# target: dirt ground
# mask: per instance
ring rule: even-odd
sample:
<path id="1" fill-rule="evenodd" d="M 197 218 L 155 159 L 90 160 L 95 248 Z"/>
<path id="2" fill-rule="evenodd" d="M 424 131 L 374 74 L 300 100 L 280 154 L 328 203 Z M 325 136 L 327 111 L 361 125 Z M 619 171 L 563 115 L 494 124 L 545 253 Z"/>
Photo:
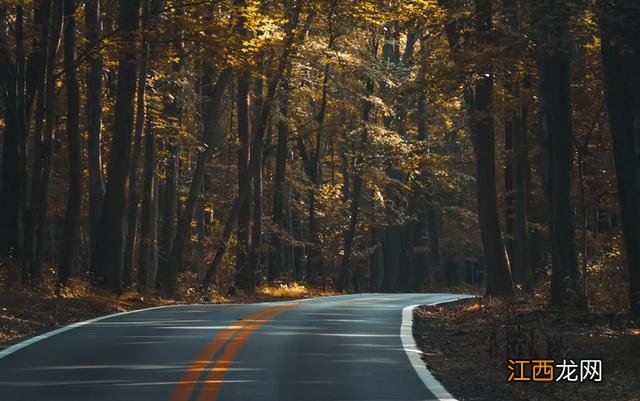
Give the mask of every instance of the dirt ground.
<path id="1" fill-rule="evenodd" d="M 22 339 L 35 335 L 72 323 L 114 313 L 175 303 L 250 303 L 285 300 L 328 295 L 332 295 L 331 292 L 312 289 L 296 283 L 276 283 L 258 288 L 255 294 L 250 295 L 237 291 L 232 294 L 221 294 L 211 291 L 205 296 L 192 286 L 182 285 L 176 299 L 165 299 L 152 294 L 144 295 L 132 290 L 119 295 L 92 286 L 85 280 L 74 280 L 66 287 L 61 287 L 55 283 L 55 275 L 47 270 L 41 283 L 36 287 L 21 283 L 19 279 L 19 269 L 13 267 L 8 269 L 0 269 L 0 349 Z"/>
<path id="2" fill-rule="evenodd" d="M 158 305 L 158 302 L 145 302 L 138 300 L 128 300 L 111 297 L 102 297 L 95 295 L 75 298 L 45 297 L 32 294 L 28 296 L 24 293 L 5 293 L 0 295 L 0 350 L 3 344 L 10 344 L 20 339 L 44 332 L 64 325 L 108 314 Z"/>
<path id="3" fill-rule="evenodd" d="M 566 401 L 579 400 L 640 400 L 640 328 L 628 315 L 586 312 L 551 311 L 541 302 L 509 304 L 488 300 L 479 300 L 447 307 L 421 307 L 416 311 L 414 331 L 418 344 L 424 353 L 423 359 L 433 374 L 453 396 L 462 401 L 497 400 L 562 400 Z M 538 382 L 506 382 L 510 372 L 507 367 L 509 359 L 553 359 L 557 362 L 568 360 L 602 359 L 602 381 L 570 382 L 566 381 Z M 555 378 L 561 372 L 556 367 Z"/>

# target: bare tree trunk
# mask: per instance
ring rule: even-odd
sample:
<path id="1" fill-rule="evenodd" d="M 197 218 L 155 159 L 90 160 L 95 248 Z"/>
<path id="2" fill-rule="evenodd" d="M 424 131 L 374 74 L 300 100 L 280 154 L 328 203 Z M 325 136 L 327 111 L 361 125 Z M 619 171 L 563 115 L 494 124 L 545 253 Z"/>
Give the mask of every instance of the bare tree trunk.
<path id="1" fill-rule="evenodd" d="M 206 217 L 205 208 L 205 196 L 204 190 L 205 186 L 204 184 L 199 197 L 196 214 L 197 240 L 195 245 L 196 261 L 196 272 L 199 283 L 202 283 L 205 273 L 205 254 L 206 226 L 205 215 Z"/>
<path id="2" fill-rule="evenodd" d="M 55 0 L 48 43 L 44 101 L 45 117 L 45 128 L 41 146 L 41 171 L 34 171 L 34 175 L 39 174 L 38 179 L 33 181 L 32 205 L 35 212 L 31 221 L 35 224 L 35 228 L 33 240 L 34 254 L 31 264 L 31 278 L 37 281 L 40 277 L 43 254 L 45 229 L 47 218 L 49 184 L 51 172 L 51 158 L 53 150 L 53 136 L 56 122 L 55 109 L 56 92 L 55 83 L 55 68 L 56 54 L 60 44 L 63 22 L 63 0 Z"/>
<path id="3" fill-rule="evenodd" d="M 107 184 L 102 212 L 92 262 L 93 270 L 104 279 L 108 287 L 120 292 L 122 288 L 123 260 L 123 222 L 126 210 L 127 190 L 131 157 L 131 149 L 130 144 L 132 135 L 134 102 L 136 83 L 136 48 L 135 43 L 131 43 L 123 49 L 119 61 L 117 91 L 114 119 L 114 129 L 110 161 L 108 167 Z M 141 0 L 119 0 L 119 28 L 124 35 L 132 35 L 138 28 L 140 6 Z"/>
<path id="4" fill-rule="evenodd" d="M 143 32 L 142 50 L 141 54 L 137 80 L 136 109 L 133 150 L 132 152 L 129 170 L 129 178 L 127 212 L 126 224 L 127 223 L 123 261 L 123 284 L 126 288 L 132 284 L 134 267 L 136 236 L 137 238 L 139 197 L 138 192 L 138 170 L 142 146 L 142 136 L 145 125 L 145 102 L 147 82 L 147 72 L 150 55 L 150 46 L 146 39 L 146 33 Z M 143 0 L 142 10 L 143 16 L 142 30 L 146 30 L 148 24 L 150 9 L 150 0 Z"/>
<path id="5" fill-rule="evenodd" d="M 237 108 L 239 147 L 237 153 L 238 189 L 239 193 L 250 192 L 251 184 L 251 174 L 247 173 L 249 161 L 250 136 L 249 117 L 249 82 L 250 78 L 248 72 L 242 72 L 238 74 L 237 87 Z M 235 280 L 235 284 L 240 288 L 250 292 L 254 290 L 255 280 L 249 266 L 250 231 L 251 221 L 251 211 L 250 196 L 242 201 L 239 211 L 237 233 L 236 265 Z"/>
<path id="6" fill-rule="evenodd" d="M 598 5 L 601 34 L 602 55 L 607 103 L 614 148 L 614 153 L 624 241 L 629 277 L 629 293 L 630 307 L 634 316 L 640 317 L 640 78 L 637 71 L 640 66 L 640 29 L 637 24 L 640 19 L 640 9 L 634 0 L 624 0 L 613 3 L 607 0 L 600 0 Z"/>
<path id="7" fill-rule="evenodd" d="M 143 190 L 142 217 L 140 237 L 140 247 L 138 269 L 138 287 L 142 291 L 153 285 L 150 279 L 150 272 L 153 271 L 154 260 L 156 251 L 155 240 L 157 235 L 156 224 L 154 221 L 154 211 L 157 206 L 157 200 L 156 198 L 157 188 L 155 168 L 156 164 L 156 154 L 155 131 L 150 118 L 148 118 L 145 133 L 144 155 L 143 178 Z"/>
<path id="8" fill-rule="evenodd" d="M 87 61 L 89 66 L 86 78 L 86 124 L 88 136 L 87 147 L 89 178 L 89 225 L 90 251 L 93 250 L 98 233 L 97 231 L 101 212 L 105 189 L 102 167 L 101 137 L 102 129 L 102 78 L 103 60 L 99 44 L 102 33 L 101 0 L 85 0 L 85 22 L 87 34 Z"/>
<path id="9" fill-rule="evenodd" d="M 261 265 L 262 253 L 262 219 L 263 203 L 262 199 L 263 191 L 263 184 L 264 142 L 263 135 L 261 136 L 255 131 L 253 136 L 257 142 L 251 151 L 258 152 L 250 156 L 256 159 L 253 165 L 252 180 L 253 187 L 252 212 L 253 217 L 251 227 L 251 233 L 248 271 L 253 278 L 254 284 L 257 283 L 257 273 Z M 260 117 L 262 106 L 264 84 L 263 79 L 257 77 L 254 81 L 254 96 L 252 108 L 253 121 L 257 121 Z"/>
<path id="10" fill-rule="evenodd" d="M 160 205 L 158 212 L 162 214 L 162 224 L 159 231 L 159 242 L 158 246 L 159 254 L 158 270 L 160 279 L 151 284 L 161 287 L 166 284 L 169 260 L 176 236 L 176 217 L 178 213 L 178 188 L 181 146 L 177 141 L 181 130 L 177 127 L 172 130 L 173 137 L 171 136 L 166 147 L 169 153 L 165 160 L 165 177 L 162 194 L 157 197 Z M 174 118 L 181 126 L 183 107 L 183 96 L 176 96 L 163 104 L 164 113 L 170 118 Z M 181 61 L 173 64 L 172 72 L 177 75 L 183 70 L 185 55 L 182 34 L 176 26 L 173 33 L 176 37 L 173 47 Z M 184 16 L 184 10 L 180 8 L 175 11 L 177 16 Z M 179 271 L 179 266 L 175 266 L 175 271 Z"/>
<path id="11" fill-rule="evenodd" d="M 509 233 L 512 237 L 509 254 L 515 283 L 521 284 L 524 292 L 531 293 L 533 289 L 531 265 L 528 256 L 528 227 L 527 216 L 528 198 L 527 179 L 528 169 L 526 141 L 526 120 L 525 116 L 526 108 L 523 104 L 519 104 L 515 112 L 508 116 L 505 122 L 505 142 L 510 144 L 508 153 L 510 157 L 509 172 L 505 177 L 509 195 L 507 225 L 510 229 Z M 517 0 L 503 0 L 502 4 L 504 13 L 513 33 L 520 33 L 519 7 Z M 519 86 L 512 78 L 507 84 L 507 90 L 517 99 L 519 92 Z M 514 66 L 510 73 L 517 77 L 517 73 Z"/>
<path id="12" fill-rule="evenodd" d="M 514 234 L 514 197 L 513 186 L 514 182 L 513 169 L 513 154 L 512 139 L 513 127 L 511 118 L 509 116 L 504 122 L 504 150 L 505 156 L 504 160 L 503 175 L 505 188 L 504 199 L 505 237 L 504 239 L 505 247 L 510 264 L 513 270 L 514 279 L 519 281 L 519 273 L 516 269 L 513 262 L 515 245 Z"/>
<path id="13" fill-rule="evenodd" d="M 281 83 L 280 112 L 282 116 L 282 120 L 278 121 L 278 135 L 276 155 L 276 162 L 273 195 L 272 216 L 274 231 L 271 235 L 269 258 L 269 266 L 268 277 L 269 281 L 274 281 L 283 270 L 283 263 L 282 234 L 284 227 L 283 223 L 284 217 L 284 205 L 285 183 L 288 152 L 287 142 L 289 133 L 287 120 L 288 112 L 288 99 L 289 83 L 288 78 L 283 78 Z"/>
<path id="14" fill-rule="evenodd" d="M 24 6 L 21 2 L 15 6 L 15 23 L 12 28 L 15 33 L 15 49 L 14 60 L 9 56 L 4 36 L 7 29 L 2 25 L 0 36 L 0 44 L 2 51 L 0 55 L 0 71 L 2 75 L 2 90 L 5 101 L 5 114 L 8 121 L 5 128 L 5 137 L 3 148 L 2 166 L 0 192 L 0 210 L 4 211 L 0 215 L 0 254 L 16 256 L 20 254 L 20 246 L 21 216 L 26 208 L 26 115 L 24 33 Z M 5 12 L 4 6 L 1 11 L 2 22 L 4 26 Z"/>
<path id="15" fill-rule="evenodd" d="M 42 136 L 44 117 L 44 90 L 49 34 L 50 28 L 49 21 L 51 10 L 51 0 L 38 0 L 34 7 L 34 23 L 41 33 L 36 38 L 34 45 L 35 49 L 30 58 L 27 68 L 27 94 L 30 107 L 35 101 L 35 119 L 31 151 L 33 162 L 31 173 L 31 185 L 30 202 L 23 216 L 23 245 L 22 249 L 23 269 L 23 279 L 31 280 L 31 269 L 34 253 L 34 232 L 35 205 L 33 201 L 37 196 L 42 165 Z"/>
<path id="16" fill-rule="evenodd" d="M 336 283 L 336 290 L 340 292 L 345 291 L 348 287 L 348 281 L 350 274 L 352 274 L 350 266 L 353 244 L 355 237 L 360 210 L 360 201 L 362 190 L 363 181 L 362 177 L 363 171 L 355 171 L 351 203 L 350 206 L 350 218 L 348 228 L 344 235 L 343 253 L 338 279 Z M 363 133 L 362 142 L 366 141 L 366 133 Z"/>
<path id="17" fill-rule="evenodd" d="M 561 46 L 568 34 L 568 5 L 545 0 L 536 3 L 536 22 L 539 31 L 543 33 L 537 43 L 537 61 L 539 73 L 540 118 L 543 137 L 542 151 L 543 167 L 543 179 L 550 204 L 550 231 L 552 255 L 551 306 L 573 306 L 582 301 L 578 299 L 578 273 L 575 240 L 574 208 L 571 199 L 571 176 L 573 148 L 573 129 L 571 113 L 571 82 L 569 50 Z M 549 15 L 556 17 L 550 19 Z"/>
<path id="18" fill-rule="evenodd" d="M 16 133 L 18 138 L 18 168 L 17 172 L 18 180 L 18 185 L 16 188 L 18 195 L 18 222 L 15 233 L 16 243 L 16 255 L 22 255 L 22 237 L 24 218 L 27 207 L 27 158 L 28 113 L 29 109 L 27 103 L 26 83 L 27 76 L 26 72 L 24 14 L 25 10 L 22 2 L 16 6 L 15 36 L 16 82 L 16 91 L 15 104 L 17 127 Z"/>
<path id="19" fill-rule="evenodd" d="M 65 215 L 64 234 L 60 254 L 61 258 L 58 274 L 59 279 L 62 284 L 66 284 L 73 273 L 74 260 L 78 250 L 82 191 L 82 175 L 81 142 L 79 127 L 80 101 L 79 89 L 76 66 L 76 25 L 74 13 L 76 8 L 76 0 L 64 0 L 64 16 L 65 20 L 64 35 L 64 63 L 65 83 L 67 95 L 67 131 L 69 166 L 68 165 L 69 182 L 67 206 Z"/>
<path id="20" fill-rule="evenodd" d="M 18 167 L 18 139 L 16 135 L 17 129 L 17 123 L 15 115 L 10 111 L 9 98 L 5 102 L 6 115 L 5 120 L 2 164 L 2 187 L 0 190 L 0 207 L 3 211 L 0 215 L 0 254 L 6 256 L 15 254 L 18 243 L 17 238 L 19 212 L 18 214 L 19 202 L 18 184 L 19 178 L 17 173 Z"/>
<path id="21" fill-rule="evenodd" d="M 147 267 L 146 266 L 147 274 L 147 282 L 149 287 L 152 287 L 156 281 L 159 263 L 158 240 L 158 227 L 159 205 L 159 180 L 154 177 L 153 184 L 153 191 L 152 195 L 153 199 L 152 207 L 151 230 L 151 238 L 150 245 L 148 250 L 150 255 Z M 154 129 L 151 126 L 150 129 Z"/>
<path id="22" fill-rule="evenodd" d="M 470 121 L 471 134 L 476 161 L 477 179 L 478 214 L 485 261 L 487 283 L 486 294 L 494 296 L 510 296 L 513 292 L 510 269 L 500 227 L 497 205 L 495 166 L 495 134 L 494 123 L 492 115 L 493 95 L 493 81 L 492 68 L 490 64 L 482 67 L 481 77 L 477 81 L 475 87 L 475 98 L 467 91 L 465 100 L 472 109 Z M 485 35 L 492 30 L 492 5 L 490 0 L 475 0 L 476 22 L 476 32 L 480 35 Z"/>
<path id="23" fill-rule="evenodd" d="M 177 188 L 179 169 L 179 161 L 180 147 L 176 144 L 169 144 L 169 153 L 165 167 L 165 177 L 162 213 L 162 226 L 160 232 L 160 255 L 162 259 L 160 265 L 167 264 L 176 234 L 177 195 Z"/>

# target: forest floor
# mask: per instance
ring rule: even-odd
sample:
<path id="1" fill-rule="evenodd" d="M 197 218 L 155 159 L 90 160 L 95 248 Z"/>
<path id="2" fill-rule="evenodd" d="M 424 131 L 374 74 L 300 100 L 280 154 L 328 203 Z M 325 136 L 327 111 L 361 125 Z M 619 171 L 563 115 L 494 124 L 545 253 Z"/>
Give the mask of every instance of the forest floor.
<path id="1" fill-rule="evenodd" d="M 637 322 L 633 322 L 629 315 L 600 312 L 569 312 L 549 310 L 542 299 L 531 298 L 528 302 L 508 304 L 492 300 L 481 299 L 449 306 L 423 306 L 416 311 L 414 330 L 419 346 L 424 353 L 423 358 L 432 373 L 454 397 L 460 400 L 565 400 L 640 400 L 640 381 L 637 376 L 640 371 L 640 330 Z M 602 381 L 569 382 L 565 380 L 548 382 L 519 381 L 508 382 L 508 359 L 553 359 L 556 365 L 566 358 L 579 364 L 579 360 L 602 359 Z M 556 366 L 554 378 L 562 372 Z"/>
<path id="2" fill-rule="evenodd" d="M 12 291 L 8 293 L 0 293 L 0 348 L 5 344 L 10 344 L 19 340 L 68 324 L 93 318 L 104 315 L 160 305 L 161 303 L 156 300 L 125 299 L 125 297 L 103 296 L 96 294 L 73 297 L 43 295 L 36 292 Z"/>
<path id="3" fill-rule="evenodd" d="M 182 287 L 178 299 L 168 299 L 155 296 L 146 296 L 132 290 L 119 295 L 93 287 L 83 280 L 76 280 L 66 287 L 55 286 L 55 276 L 46 271 L 40 287 L 34 288 L 20 283 L 19 272 L 12 268 L 0 269 L 0 349 L 26 338 L 69 324 L 115 313 L 177 303 L 252 303 L 296 299 L 334 294 L 327 291 L 312 289 L 296 283 L 280 283 L 259 287 L 255 294 L 249 295 L 238 292 L 233 295 L 221 295 L 214 292 L 206 296 L 205 301 L 199 293 L 192 288 Z"/>

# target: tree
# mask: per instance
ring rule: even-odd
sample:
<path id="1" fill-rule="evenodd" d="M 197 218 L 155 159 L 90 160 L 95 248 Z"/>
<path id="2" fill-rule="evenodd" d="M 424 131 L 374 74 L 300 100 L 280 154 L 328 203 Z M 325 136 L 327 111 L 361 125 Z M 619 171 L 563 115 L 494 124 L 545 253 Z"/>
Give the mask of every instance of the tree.
<path id="1" fill-rule="evenodd" d="M 251 174 L 247 171 L 249 167 L 250 130 L 249 105 L 249 74 L 246 72 L 240 72 L 237 77 L 237 98 L 236 102 L 237 112 L 238 138 L 240 142 L 237 154 L 238 188 L 239 193 L 251 192 Z M 251 216 L 251 208 L 250 197 L 246 197 L 243 201 L 240 207 L 238 216 L 236 262 L 236 277 L 235 282 L 240 288 L 249 291 L 253 291 L 255 284 L 254 272 L 250 271 L 249 260 Z"/>
<path id="2" fill-rule="evenodd" d="M 158 278 L 160 289 L 171 295 L 175 290 L 176 280 L 183 249 L 201 188 L 204 181 L 205 165 L 210 157 L 214 150 L 213 141 L 218 136 L 221 129 L 220 119 L 221 111 L 221 105 L 225 91 L 231 79 L 232 74 L 230 69 L 224 69 L 218 76 L 216 83 L 212 85 L 212 77 L 208 73 L 204 80 L 207 84 L 208 92 L 203 102 L 204 132 L 203 130 L 204 147 L 198 154 L 193 177 L 190 187 L 186 205 L 179 219 L 175 240 L 165 266 Z M 229 230 L 225 232 L 230 235 L 233 226 L 229 225 Z M 212 276 L 208 276 L 211 281 Z"/>
<path id="3" fill-rule="evenodd" d="M 348 287 L 348 281 L 350 274 L 350 262 L 352 255 L 352 248 L 358 222 L 360 210 L 360 200 L 362 193 L 363 179 L 364 159 L 361 154 L 365 149 L 360 149 L 360 154 L 357 159 L 354 172 L 352 196 L 350 207 L 350 216 L 348 228 L 344 234 L 344 249 L 338 279 L 336 283 L 336 291 L 345 291 Z M 367 124 L 369 123 L 372 104 L 368 99 L 364 99 L 362 109 L 362 117 L 360 147 L 365 148 L 368 138 L 368 129 Z M 367 93 L 372 93 L 374 84 L 371 78 L 368 78 L 366 83 Z M 373 39 L 373 50 L 376 51 L 375 39 Z"/>
<path id="4" fill-rule="evenodd" d="M 102 135 L 102 80 L 103 58 L 100 46 L 100 37 L 102 33 L 101 0 L 85 0 L 85 21 L 87 41 L 87 58 L 89 66 L 86 77 L 86 86 L 87 90 L 86 101 L 86 125 L 88 134 L 87 147 L 89 178 L 89 225 L 90 249 L 93 250 L 98 233 L 99 222 L 105 189 L 102 165 L 102 149 L 101 145 Z"/>
<path id="5" fill-rule="evenodd" d="M 46 65 L 44 73 L 44 94 L 39 95 L 36 117 L 36 131 L 34 137 L 34 145 L 35 155 L 32 168 L 31 193 L 31 203 L 27 219 L 30 224 L 25 231 L 25 264 L 28 268 L 30 278 L 36 281 L 40 279 L 44 248 L 44 239 L 49 203 L 49 186 L 52 167 L 53 138 L 56 122 L 56 82 L 55 77 L 56 57 L 62 35 L 64 4 L 62 0 L 55 0 L 52 5 L 51 19 L 49 25 L 46 47 Z M 42 131 L 42 118 L 45 118 L 44 131 Z"/>
<path id="6" fill-rule="evenodd" d="M 640 158 L 638 145 L 640 141 L 640 79 L 638 72 L 640 62 L 640 6 L 634 2 L 622 0 L 614 1 L 602 0 L 598 2 L 602 55 L 607 104 L 615 157 L 618 194 L 621 211 L 622 224 L 629 277 L 629 295 L 631 310 L 635 316 L 640 316 Z"/>
<path id="7" fill-rule="evenodd" d="M 272 216 L 274 227 L 274 231 L 271 235 L 270 240 L 270 244 L 268 268 L 268 276 L 269 280 L 275 280 L 283 270 L 283 253 L 282 236 L 284 228 L 285 181 L 287 168 L 288 150 L 287 144 L 289 136 L 289 131 L 287 119 L 288 115 L 289 89 L 289 72 L 285 78 L 281 81 L 281 92 L 279 109 L 281 117 L 277 125 L 277 132 L 276 159 L 272 208 Z"/>
<path id="8" fill-rule="evenodd" d="M 508 70 L 509 78 L 507 89 L 516 101 L 513 111 L 506 116 L 505 123 L 505 147 L 508 153 L 505 171 L 505 184 L 507 191 L 507 228 L 513 239 L 511 246 L 510 260 L 513 274 L 514 282 L 521 284 L 525 293 L 531 293 L 533 289 L 531 266 L 528 260 L 527 203 L 527 184 L 528 154 L 526 144 L 526 121 L 527 107 L 519 100 L 520 92 L 520 86 L 518 82 L 521 78 L 517 72 L 517 66 L 515 62 Z M 502 9 L 510 29 L 510 36 L 506 38 L 506 46 L 513 53 L 514 59 L 522 53 L 522 47 L 520 13 L 518 1 L 513 0 L 503 0 Z"/>
<path id="9" fill-rule="evenodd" d="M 637 175 L 637 24 L 638 9 L 628 0 L 586 2 L 455 0 L 417 2 L 264 1 L 188 2 L 161 0 L 106 2 L 98 0 L 5 0 L 0 6 L 0 125 L 2 132 L 0 170 L 0 253 L 8 257 L 7 270 L 21 269 L 23 280 L 39 285 L 49 283 L 53 265 L 64 285 L 72 275 L 121 292 L 125 287 L 176 298 L 196 287 L 228 294 L 236 287 L 252 293 L 262 284 L 306 280 L 306 285 L 333 286 L 342 291 L 410 291 L 486 281 L 488 296 L 510 297 L 514 283 L 526 293 L 547 283 L 546 269 L 551 270 L 552 307 L 581 305 L 588 287 L 592 294 L 608 293 L 628 279 L 615 269 L 622 245 L 629 266 L 630 298 L 634 311 L 638 302 Z M 576 250 L 573 197 L 579 198 L 580 250 Z M 596 18 L 602 35 L 599 40 L 593 36 Z M 527 236 L 548 229 L 551 236 Z M 547 267 L 542 255 L 551 253 L 552 261 Z M 617 233 L 622 220 L 625 244 Z M 579 156 L 574 172 L 573 151 Z"/>
<path id="10" fill-rule="evenodd" d="M 571 9 L 567 4 L 550 1 L 538 1 L 535 6 L 533 17 L 537 43 L 536 57 L 539 75 L 539 116 L 542 128 L 543 178 L 550 211 L 549 229 L 551 238 L 552 258 L 551 305 L 558 306 L 574 305 L 579 301 L 577 261 L 575 247 L 575 235 L 574 210 L 571 200 L 571 175 L 573 151 L 572 144 L 573 137 L 570 59 L 568 37 L 568 25 Z"/>
<path id="11" fill-rule="evenodd" d="M 101 215 L 92 261 L 93 270 L 104 280 L 107 286 L 117 291 L 122 291 L 123 255 L 123 225 L 129 180 L 129 169 L 131 154 L 130 142 L 132 137 L 134 101 L 136 82 L 136 47 L 132 37 L 138 28 L 139 22 L 140 0 L 119 0 L 119 29 L 126 44 L 121 51 L 118 64 L 118 76 L 117 93 L 113 129 L 113 139 L 107 174 L 107 183 L 103 208 Z"/>
<path id="12" fill-rule="evenodd" d="M 238 193 L 251 192 L 251 176 L 253 172 L 249 173 L 250 138 L 251 134 L 249 100 L 250 93 L 249 89 L 251 77 L 250 72 L 245 69 L 237 72 L 236 77 L 237 93 L 236 97 L 237 119 L 239 145 L 237 154 Z M 238 212 L 236 262 L 236 275 L 235 282 L 242 290 L 253 291 L 255 284 L 254 272 L 250 271 L 249 257 L 251 226 L 251 197 L 245 197 L 242 201 Z M 242 13 L 238 18 L 236 31 L 244 40 L 248 40 L 247 31 L 245 27 L 246 18 Z M 242 8 L 246 7 L 244 0 L 237 0 L 235 4 Z M 262 151 L 255 144 L 256 152 Z M 259 153 L 251 152 L 253 158 Z"/>
<path id="13" fill-rule="evenodd" d="M 76 66 L 76 29 L 75 16 L 76 4 L 75 0 L 64 0 L 64 16 L 65 20 L 64 35 L 64 62 L 65 84 L 67 95 L 67 134 L 69 166 L 68 165 L 69 181 L 68 197 L 64 228 L 64 236 L 61 247 L 61 257 L 58 275 L 61 283 L 66 284 L 73 271 L 73 267 L 79 241 L 78 237 L 80 226 L 82 191 L 82 168 L 81 141 L 79 128 L 80 110 L 80 97 Z"/>
<path id="14" fill-rule="evenodd" d="M 264 136 L 272 109 L 275 103 L 276 94 L 285 71 L 289 63 L 295 36 L 295 30 L 298 25 L 301 5 L 297 0 L 292 7 L 286 26 L 285 35 L 282 51 L 278 59 L 277 66 L 269 80 L 267 88 L 267 93 L 264 100 L 262 109 L 254 133 L 254 137 L 253 147 L 251 154 L 255 154 L 262 147 Z M 227 247 L 227 242 L 238 221 L 240 211 L 242 207 L 248 199 L 250 192 L 250 188 L 246 185 L 242 187 L 235 199 L 224 226 L 222 234 L 219 239 L 215 252 L 214 257 L 208 267 L 202 287 L 203 289 L 210 285 L 226 251 Z M 258 159 L 252 158 L 247 167 L 244 177 L 240 177 L 239 181 L 248 182 L 254 170 L 253 164 L 257 163 Z M 248 288 L 253 288 L 253 284 Z"/>

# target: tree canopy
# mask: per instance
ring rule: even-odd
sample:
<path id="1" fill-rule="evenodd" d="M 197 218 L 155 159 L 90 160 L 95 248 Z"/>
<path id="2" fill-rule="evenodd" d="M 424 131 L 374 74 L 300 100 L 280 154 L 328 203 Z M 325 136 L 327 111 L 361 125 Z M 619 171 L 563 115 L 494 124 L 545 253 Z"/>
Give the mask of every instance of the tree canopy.
<path id="1" fill-rule="evenodd" d="M 1 146 L 0 181 L 0 254 L 20 266 L 22 282 L 38 285 L 52 267 L 62 286 L 79 279 L 120 292 L 128 288 L 174 296 L 184 291 L 251 292 L 267 282 L 300 282 L 345 291 L 409 292 L 463 284 L 484 286 L 486 295 L 504 297 L 543 291 L 554 306 L 582 308 L 628 286 L 627 307 L 640 314 L 640 153 L 638 71 L 640 6 L 631 0 L 534 1 L 452 0 L 375 1 L 255 0 L 192 1 L 174 0 L 1 0 L 0 5 Z"/>

